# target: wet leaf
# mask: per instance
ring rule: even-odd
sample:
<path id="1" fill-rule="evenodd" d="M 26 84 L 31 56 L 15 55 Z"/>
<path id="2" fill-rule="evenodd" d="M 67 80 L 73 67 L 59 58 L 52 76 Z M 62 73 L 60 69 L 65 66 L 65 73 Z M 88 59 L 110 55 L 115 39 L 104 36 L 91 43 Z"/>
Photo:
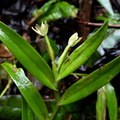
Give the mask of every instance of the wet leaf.
<path id="1" fill-rule="evenodd" d="M 46 62 L 44 60 L 32 46 L 30 46 L 30 44 L 26 41 L 19 35 L 10 28 L 4 24 L 5 23 L 0 22 L 0 39 L 6 46 L 11 52 L 21 63 L 26 69 L 30 72 L 40 81 L 45 85 L 50 88 L 55 90 L 55 88 L 53 84 L 54 84 L 54 81 L 53 74 L 50 68 Z"/>
<path id="2" fill-rule="evenodd" d="M 38 22 L 40 23 L 45 20 L 48 21 L 55 19 L 56 19 L 67 17 L 71 17 L 69 16 L 74 17 L 78 16 L 77 15 L 78 10 L 75 6 L 71 5 L 68 3 L 64 1 L 60 2 L 56 2 L 56 0 L 52 0 L 48 2 L 44 5 L 44 6 L 34 12 L 34 16 L 35 14 L 38 18 Z"/>
<path id="3" fill-rule="evenodd" d="M 120 71 L 120 56 L 118 57 L 107 64 L 96 70 L 84 78 L 81 79 L 75 83 L 65 91 L 65 92 L 61 98 L 60 103 L 59 101 L 59 105 L 63 105 L 67 104 L 72 103 L 79 100 L 84 98 L 97 90 L 106 84 L 116 76 Z"/>
<path id="4" fill-rule="evenodd" d="M 8 73 L 18 88 L 23 96 L 27 102 L 29 106 L 30 106 L 33 111 L 37 116 L 39 119 L 44 120 L 48 117 L 48 112 L 45 104 L 42 98 L 39 93 L 33 85 L 28 79 L 25 75 L 23 70 L 20 68 L 17 69 L 15 66 L 8 63 L 3 63 L 2 65 L 4 68 Z"/>

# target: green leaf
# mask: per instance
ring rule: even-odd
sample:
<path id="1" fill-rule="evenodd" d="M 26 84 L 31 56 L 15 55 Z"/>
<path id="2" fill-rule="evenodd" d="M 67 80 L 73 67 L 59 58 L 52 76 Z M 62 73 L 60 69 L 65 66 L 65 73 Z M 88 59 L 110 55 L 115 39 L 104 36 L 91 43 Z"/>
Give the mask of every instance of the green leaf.
<path id="1" fill-rule="evenodd" d="M 107 20 L 102 27 L 97 30 L 94 34 L 95 35 L 93 35 L 89 38 L 81 45 L 74 50 L 71 54 L 64 62 L 61 67 L 59 74 L 59 76 L 58 80 L 59 80 L 65 77 L 70 74 L 70 73 L 74 71 L 84 63 L 88 60 L 88 59 L 95 51 L 98 47 L 102 41 L 104 37 L 106 34 L 107 29 L 108 25 L 108 24 Z"/>
<path id="2" fill-rule="evenodd" d="M 40 23 L 45 20 L 48 21 L 55 19 L 56 19 L 67 17 L 71 17 L 69 16 L 74 17 L 78 16 L 77 15 L 78 9 L 74 6 L 64 1 L 60 2 L 56 2 L 55 0 L 50 0 L 52 1 L 47 2 L 44 6 L 34 12 L 34 15 L 38 16 L 38 22 Z"/>
<path id="3" fill-rule="evenodd" d="M 106 93 L 105 88 L 106 87 L 103 87 L 99 89 L 97 93 L 97 97 L 96 108 L 96 120 L 106 120 L 106 96 L 105 91 Z"/>
<path id="4" fill-rule="evenodd" d="M 37 16 L 37 15 L 40 11 L 41 14 L 40 15 L 46 12 L 47 12 L 51 5 L 55 3 L 56 2 L 58 1 L 56 0 L 51 0 L 47 2 L 39 9 L 34 10 L 33 15 L 33 16 Z"/>
<path id="5" fill-rule="evenodd" d="M 39 119 L 44 120 L 48 117 L 48 112 L 45 104 L 42 98 L 39 93 L 33 85 L 28 79 L 25 75 L 23 70 L 20 68 L 17 69 L 15 66 L 8 63 L 3 63 L 2 65 L 4 68 L 8 73 L 18 88 L 23 96 L 27 102 L 29 106 L 30 106 L 33 111 L 37 116 Z"/>
<path id="6" fill-rule="evenodd" d="M 108 14 L 114 15 L 114 13 L 111 5 L 110 0 L 96 0 L 110 13 Z"/>
<path id="7" fill-rule="evenodd" d="M 118 57 L 107 64 L 96 70 L 84 78 L 81 79 L 75 83 L 69 88 L 67 89 L 61 98 L 60 103 L 59 101 L 59 105 L 63 105 L 67 104 L 72 103 L 81 99 L 82 99 L 87 96 L 94 92 L 103 86 L 115 77 L 120 71 L 120 56 Z"/>
<path id="8" fill-rule="evenodd" d="M 22 120 L 34 120 L 34 116 L 35 116 L 32 110 L 28 104 L 27 103 L 25 99 L 24 98 L 23 96 L 22 98 L 22 103 L 21 101 L 22 105 Z"/>
<path id="9" fill-rule="evenodd" d="M 27 111 L 28 113 L 27 109 L 28 105 L 23 96 L 21 102 L 22 114 L 22 120 L 28 120 L 28 116 Z"/>
<path id="10" fill-rule="evenodd" d="M 53 84 L 54 84 L 54 81 L 53 74 L 50 68 L 46 62 L 44 60 L 33 47 L 18 34 L 12 30 L 12 29 L 5 25 L 4 23 L 0 22 L 0 39 L 12 53 L 21 63 L 26 69 L 30 72 L 40 81 L 45 85 L 50 88 L 56 90 Z"/>
<path id="11" fill-rule="evenodd" d="M 112 120 L 117 120 L 117 100 L 114 88 L 109 82 L 105 87 L 106 91 L 107 105 L 109 115 L 109 119 Z"/>

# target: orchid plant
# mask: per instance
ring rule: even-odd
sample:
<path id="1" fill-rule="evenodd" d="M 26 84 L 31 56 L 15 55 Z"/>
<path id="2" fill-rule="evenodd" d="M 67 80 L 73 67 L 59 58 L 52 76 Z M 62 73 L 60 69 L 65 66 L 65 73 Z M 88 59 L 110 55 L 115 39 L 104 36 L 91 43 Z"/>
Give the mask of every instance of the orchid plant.
<path id="1" fill-rule="evenodd" d="M 59 85 L 62 79 L 66 77 L 71 74 L 74 74 L 74 71 L 87 61 L 90 57 L 100 45 L 107 31 L 108 23 L 107 21 L 90 37 L 83 43 L 76 48 L 71 54 L 67 54 L 69 49 L 77 44 L 82 38 L 78 36 L 77 32 L 72 35 L 68 40 L 68 44 L 59 58 L 55 61 L 55 55 L 50 43 L 49 37 L 47 36 L 48 30 L 48 25 L 45 20 L 41 25 L 41 26 L 37 24 L 36 26 L 32 28 L 36 33 L 44 37 L 46 43 L 47 51 L 51 59 L 51 63 L 52 67 L 50 67 L 46 61 L 42 57 L 32 46 L 19 35 L 6 25 L 0 21 L 0 39 L 12 53 L 21 64 L 41 82 L 46 86 L 52 90 L 53 90 L 55 98 L 55 108 L 52 114 L 50 115 L 47 107 L 41 95 L 26 76 L 22 68 L 17 68 L 16 64 L 4 63 L 1 64 L 3 68 L 7 71 L 11 78 L 18 88 L 21 93 L 22 98 L 22 120 L 34 120 L 34 113 L 38 118 L 40 120 L 51 120 L 55 119 L 59 110 L 61 106 L 75 102 L 82 99 L 91 94 L 99 89 L 98 93 L 102 93 L 100 92 L 101 90 L 105 96 L 104 91 L 107 93 L 108 111 L 114 110 L 110 118 L 112 120 L 116 120 L 117 116 L 116 112 L 117 108 L 117 102 L 111 108 L 110 102 L 114 102 L 109 97 L 111 92 L 109 88 L 110 88 L 111 84 L 106 84 L 115 77 L 120 71 L 120 56 L 119 56 L 110 62 L 98 69 L 83 77 L 76 82 L 72 85 L 61 95 L 59 91 L 60 91 Z M 97 120 L 103 120 L 101 112 L 99 108 L 101 101 L 102 100 L 98 99 L 97 108 Z M 115 94 L 113 94 L 113 98 L 115 98 Z"/>

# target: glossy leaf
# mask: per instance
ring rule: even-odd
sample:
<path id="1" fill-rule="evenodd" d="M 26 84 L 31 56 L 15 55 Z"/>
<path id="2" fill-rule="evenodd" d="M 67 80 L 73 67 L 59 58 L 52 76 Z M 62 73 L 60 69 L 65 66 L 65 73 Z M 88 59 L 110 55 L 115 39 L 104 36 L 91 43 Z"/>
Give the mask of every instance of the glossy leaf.
<path id="1" fill-rule="evenodd" d="M 4 68 L 8 73 L 18 88 L 25 99 L 26 100 L 28 104 L 36 115 L 37 115 L 38 118 L 42 120 L 46 120 L 44 119 L 47 118 L 48 112 L 45 104 L 42 98 L 39 93 L 33 85 L 28 79 L 25 75 L 23 70 L 20 68 L 17 69 L 16 67 L 8 63 L 3 63 L 2 65 Z"/>
<path id="2" fill-rule="evenodd" d="M 103 87 L 99 89 L 97 93 L 97 97 L 96 108 L 96 120 L 106 120 L 106 96 L 105 92 L 106 92 L 104 87 Z"/>
<path id="3" fill-rule="evenodd" d="M 88 59 L 95 51 L 102 41 L 104 37 L 106 34 L 107 29 L 108 25 L 108 24 L 107 20 L 102 27 L 98 29 L 98 31 L 93 35 L 89 38 L 81 45 L 72 52 L 70 56 L 68 56 L 68 57 L 64 62 L 61 67 L 58 80 L 59 80 L 65 77 L 75 70 L 88 60 Z"/>
<path id="4" fill-rule="evenodd" d="M 26 69 L 30 72 L 39 80 L 45 85 L 50 88 L 55 90 L 55 88 L 53 84 L 54 82 L 54 80 L 52 72 L 50 68 L 46 62 L 44 60 L 32 46 L 19 35 L 10 28 L 4 24 L 5 23 L 0 22 L 0 39 L 12 53 L 21 63 Z"/>
<path id="5" fill-rule="evenodd" d="M 109 82 L 105 87 L 106 91 L 107 105 L 109 115 L 109 119 L 112 120 L 117 120 L 117 100 L 114 88 Z"/>
<path id="6" fill-rule="evenodd" d="M 82 99 L 87 96 L 94 92 L 100 88 L 111 80 L 120 72 L 120 56 L 118 57 L 102 67 L 96 70 L 84 78 L 81 79 L 75 83 L 65 91 L 65 92 L 61 98 L 60 103 L 59 101 L 59 105 L 63 105 L 67 104 L 72 103 L 81 99 Z"/>
<path id="7" fill-rule="evenodd" d="M 67 17 L 71 17 L 69 16 L 74 17 L 78 16 L 77 15 L 78 10 L 75 6 L 71 5 L 68 3 L 64 1 L 60 2 L 56 2 L 56 0 L 52 0 L 48 2 L 44 5 L 44 6 L 37 10 L 35 10 L 34 15 L 38 16 L 38 22 L 40 23 L 45 20 L 48 21 L 55 19 L 56 19 Z"/>

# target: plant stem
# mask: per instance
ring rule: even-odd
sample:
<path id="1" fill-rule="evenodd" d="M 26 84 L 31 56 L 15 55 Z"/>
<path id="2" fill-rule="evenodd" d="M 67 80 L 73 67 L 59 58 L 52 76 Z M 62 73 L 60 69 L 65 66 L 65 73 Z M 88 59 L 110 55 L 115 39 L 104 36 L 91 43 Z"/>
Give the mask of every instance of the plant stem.
<path id="1" fill-rule="evenodd" d="M 70 47 L 71 46 L 67 45 L 59 59 L 57 63 L 58 67 L 58 70 L 60 68 L 66 57 L 68 51 Z"/>
<path id="2" fill-rule="evenodd" d="M 57 104 L 53 112 L 51 118 L 50 116 L 50 120 L 54 120 L 54 119 L 56 116 L 60 108 L 60 106 L 57 106 Z"/>
<path id="3" fill-rule="evenodd" d="M 12 82 L 11 78 L 10 80 L 9 78 L 7 86 L 5 88 L 0 95 L 0 100 L 2 97 L 10 87 L 10 86 Z"/>
<path id="4" fill-rule="evenodd" d="M 50 41 L 47 35 L 44 36 L 46 42 L 47 48 L 48 53 L 52 61 L 52 65 L 53 73 L 56 80 L 56 76 L 58 75 L 58 70 L 57 72 L 56 66 L 54 62 L 54 57 L 55 59 L 54 52 L 51 46 Z M 54 120 L 54 119 L 56 116 L 60 108 L 61 107 L 57 105 L 58 101 L 59 103 L 60 97 L 59 91 L 54 91 L 54 93 L 56 101 L 56 105 L 51 117 L 50 116 L 50 120 Z M 58 84 L 60 84 L 56 82 L 56 88 L 58 88 Z"/>
<path id="5" fill-rule="evenodd" d="M 59 91 L 54 91 L 55 99 L 56 99 L 56 103 L 58 103 L 60 99 L 60 96 Z"/>
<path id="6" fill-rule="evenodd" d="M 58 73 L 56 63 L 55 65 L 54 61 L 52 61 L 52 69 L 55 80 L 56 80 L 57 76 L 58 78 Z M 56 86 L 58 86 L 58 83 L 56 83 Z"/>
<path id="7" fill-rule="evenodd" d="M 50 116 L 50 120 L 54 120 L 54 119 L 56 116 L 60 108 L 61 107 L 57 105 L 57 104 L 60 99 L 60 95 L 58 91 L 54 91 L 54 93 L 56 100 L 56 105 L 51 117 Z"/>
<path id="8" fill-rule="evenodd" d="M 47 48 L 48 53 L 52 61 L 54 61 L 54 52 L 51 46 L 49 39 L 47 35 L 44 36 L 46 42 Z"/>

